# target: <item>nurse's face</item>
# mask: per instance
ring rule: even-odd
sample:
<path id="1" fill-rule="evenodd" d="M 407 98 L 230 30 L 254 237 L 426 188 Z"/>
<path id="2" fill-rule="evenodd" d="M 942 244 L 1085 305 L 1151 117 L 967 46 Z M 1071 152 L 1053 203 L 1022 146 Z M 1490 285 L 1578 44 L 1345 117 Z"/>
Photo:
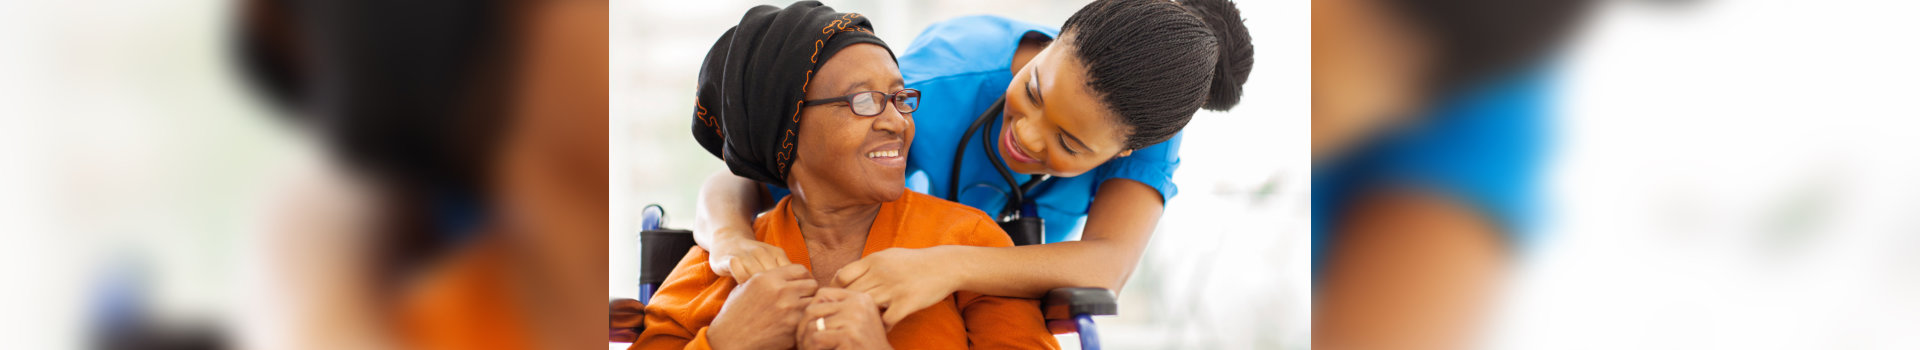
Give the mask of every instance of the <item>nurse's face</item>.
<path id="1" fill-rule="evenodd" d="M 1061 177 L 1077 176 L 1117 157 L 1130 154 L 1131 150 L 1122 149 L 1129 130 L 1087 84 L 1085 68 L 1073 53 L 1071 38 L 1064 37 L 1033 57 L 1029 63 L 1016 73 L 1004 96 L 1006 102 L 1001 133 L 996 138 L 1000 154 L 1010 170 L 1025 174 L 1045 174 Z"/>
<path id="2" fill-rule="evenodd" d="M 857 116 L 845 101 L 804 107 L 801 112 L 796 155 L 789 180 L 789 188 L 806 200 L 812 201 L 830 197 L 856 203 L 878 203 L 896 200 L 905 192 L 904 181 L 905 160 L 914 130 L 911 114 L 901 114 L 893 104 L 887 102 L 880 114 L 873 116 Z M 904 89 L 902 77 L 895 63 L 885 49 L 873 44 L 856 44 L 843 49 L 830 58 L 813 77 L 806 92 L 806 100 L 828 99 L 865 91 L 878 91 L 891 94 Z"/>

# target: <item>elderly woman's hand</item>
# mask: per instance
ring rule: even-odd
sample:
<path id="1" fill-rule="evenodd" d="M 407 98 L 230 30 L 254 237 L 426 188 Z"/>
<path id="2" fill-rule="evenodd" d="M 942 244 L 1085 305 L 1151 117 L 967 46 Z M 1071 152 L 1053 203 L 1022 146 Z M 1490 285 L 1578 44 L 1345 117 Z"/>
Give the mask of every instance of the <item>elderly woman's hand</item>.
<path id="1" fill-rule="evenodd" d="M 801 349 L 892 349 L 880 320 L 878 308 L 867 294 L 836 288 L 821 288 L 805 311 L 805 322 L 799 325 L 797 344 Z"/>
<path id="2" fill-rule="evenodd" d="M 841 268 L 830 283 L 832 287 L 842 288 L 863 293 L 871 297 L 876 305 L 885 310 L 882 320 L 888 329 L 909 315 L 943 300 L 955 292 L 961 282 L 951 266 L 943 264 L 952 262 L 940 256 L 942 251 L 940 247 L 919 249 L 891 248 L 871 254 Z"/>
<path id="3" fill-rule="evenodd" d="M 818 284 L 803 265 L 787 265 L 761 273 L 733 290 L 708 329 L 708 341 L 717 349 L 784 349 L 794 347 L 796 338 L 794 332 L 803 319 L 810 298 L 814 296 Z"/>

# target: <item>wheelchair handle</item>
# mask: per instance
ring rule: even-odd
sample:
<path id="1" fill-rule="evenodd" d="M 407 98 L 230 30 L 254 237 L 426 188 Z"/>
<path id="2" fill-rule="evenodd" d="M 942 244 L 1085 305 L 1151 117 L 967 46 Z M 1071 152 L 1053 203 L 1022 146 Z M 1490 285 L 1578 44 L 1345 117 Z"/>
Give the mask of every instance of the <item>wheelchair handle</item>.
<path id="1" fill-rule="evenodd" d="M 665 221 L 664 208 L 657 204 L 649 204 L 643 208 L 643 212 L 641 218 L 641 231 L 657 230 L 665 225 Z"/>

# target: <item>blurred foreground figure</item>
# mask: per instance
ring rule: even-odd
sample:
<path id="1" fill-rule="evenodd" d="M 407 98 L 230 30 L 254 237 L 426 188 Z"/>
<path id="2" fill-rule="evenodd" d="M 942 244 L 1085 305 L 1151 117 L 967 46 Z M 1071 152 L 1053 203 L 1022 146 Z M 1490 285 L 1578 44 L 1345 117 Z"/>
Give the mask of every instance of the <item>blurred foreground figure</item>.
<path id="1" fill-rule="evenodd" d="M 1313 197 L 1314 343 L 1318 349 L 1453 349 L 1473 346 L 1481 318 L 1494 301 L 1510 258 L 1524 242 L 1546 108 L 1547 55 L 1575 26 L 1587 3 L 1581 0 L 1316 0 L 1312 3 Z"/>
<path id="2" fill-rule="evenodd" d="M 578 348 L 600 346 L 606 252 L 603 241 L 607 222 L 607 3 L 594 1 L 429 0 L 425 1 L 246 0 L 237 7 L 235 44 L 238 59 L 268 100 L 329 151 L 329 158 L 301 177 L 274 205 L 272 224 L 258 249 L 261 257 L 242 282 L 250 286 L 235 326 L 242 347 L 285 349 L 463 349 Z"/>

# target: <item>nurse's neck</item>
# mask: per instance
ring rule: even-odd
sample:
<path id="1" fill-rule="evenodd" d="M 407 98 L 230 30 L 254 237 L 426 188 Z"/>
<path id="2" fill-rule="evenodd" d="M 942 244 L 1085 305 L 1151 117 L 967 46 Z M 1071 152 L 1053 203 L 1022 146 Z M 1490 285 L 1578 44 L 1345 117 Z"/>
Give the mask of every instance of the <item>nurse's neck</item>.
<path id="1" fill-rule="evenodd" d="M 1020 41 L 1017 47 L 1011 63 L 1011 72 L 1017 74 L 1037 55 L 1049 45 L 1054 40 L 1036 32 L 1028 32 Z"/>
<path id="2" fill-rule="evenodd" d="M 802 181 L 793 181 L 790 187 L 792 200 L 789 205 L 803 236 L 809 244 L 823 247 L 861 249 L 881 208 L 882 204 L 863 197 L 849 196 L 833 191 L 807 191 L 813 187 L 802 185 Z"/>

